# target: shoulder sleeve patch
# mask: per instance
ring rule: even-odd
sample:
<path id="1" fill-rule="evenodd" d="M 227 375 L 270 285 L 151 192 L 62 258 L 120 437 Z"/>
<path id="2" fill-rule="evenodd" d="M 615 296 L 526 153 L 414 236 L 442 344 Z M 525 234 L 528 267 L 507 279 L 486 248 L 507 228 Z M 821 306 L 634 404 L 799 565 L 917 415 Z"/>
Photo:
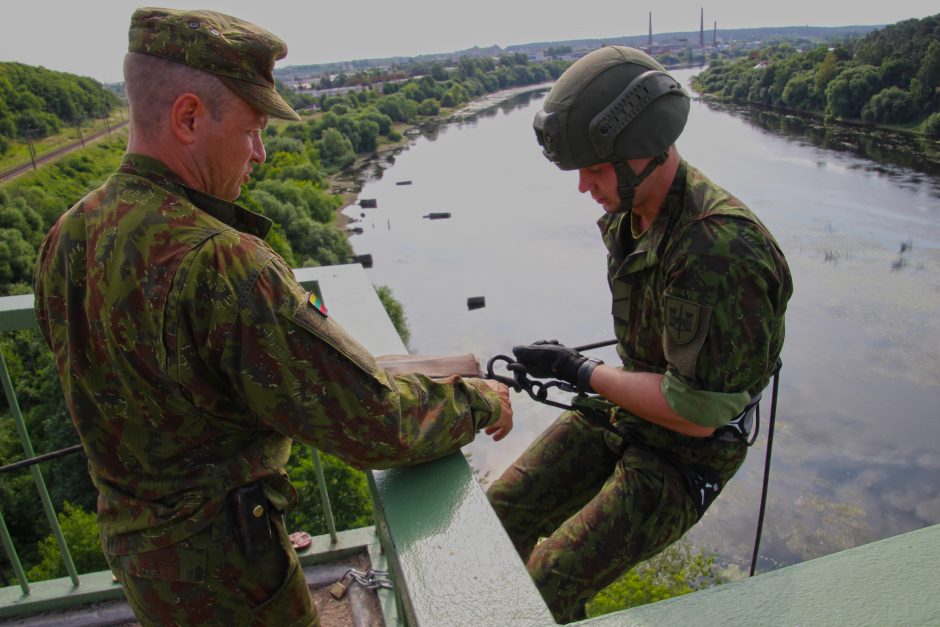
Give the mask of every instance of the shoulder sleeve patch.
<path id="1" fill-rule="evenodd" d="M 290 320 L 305 330 L 313 334 L 369 375 L 375 376 L 379 368 L 370 352 L 349 335 L 347 331 L 313 303 L 315 296 L 312 292 L 306 300 L 301 301 L 292 311 L 282 311 Z"/>
<path id="2" fill-rule="evenodd" d="M 687 344 L 695 338 L 701 321 L 703 306 L 674 296 L 668 295 L 665 298 L 666 330 L 671 339 L 678 345 Z"/>
<path id="3" fill-rule="evenodd" d="M 694 378 L 696 361 L 707 334 L 712 308 L 670 295 L 665 296 L 665 316 L 664 351 L 666 359 L 685 377 Z"/>
<path id="4" fill-rule="evenodd" d="M 324 301 L 317 282 L 314 281 L 313 288 L 308 297 L 308 303 L 317 311 L 325 317 L 327 316 L 327 308 Z"/>

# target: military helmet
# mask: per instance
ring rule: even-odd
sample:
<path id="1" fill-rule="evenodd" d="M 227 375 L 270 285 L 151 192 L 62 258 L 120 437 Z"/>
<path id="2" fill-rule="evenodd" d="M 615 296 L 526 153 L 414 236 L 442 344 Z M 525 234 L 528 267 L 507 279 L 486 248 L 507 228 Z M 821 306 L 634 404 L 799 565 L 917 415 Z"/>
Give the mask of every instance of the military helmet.
<path id="1" fill-rule="evenodd" d="M 563 170 L 573 170 L 609 161 L 655 157 L 665 152 L 681 134 L 686 122 L 691 100 L 677 81 L 652 57 L 636 49 L 619 46 L 605 46 L 582 57 L 564 72 L 548 93 L 534 121 L 536 135 L 546 157 Z"/>

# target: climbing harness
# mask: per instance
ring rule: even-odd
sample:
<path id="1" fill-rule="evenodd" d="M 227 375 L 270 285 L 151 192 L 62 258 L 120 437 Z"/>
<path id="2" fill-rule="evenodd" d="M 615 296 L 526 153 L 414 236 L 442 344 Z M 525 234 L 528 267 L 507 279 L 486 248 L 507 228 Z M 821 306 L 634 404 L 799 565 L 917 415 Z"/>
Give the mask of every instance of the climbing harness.
<path id="1" fill-rule="evenodd" d="M 538 402 L 562 409 L 581 412 L 594 422 L 619 436 L 624 437 L 606 418 L 601 411 L 586 404 L 582 401 L 589 398 L 566 381 L 552 380 L 543 381 L 529 379 L 524 365 L 505 355 L 497 355 L 488 360 L 485 377 L 500 382 L 518 392 L 524 392 Z M 667 454 L 660 453 L 665 460 L 675 466 L 685 480 L 697 509 L 702 514 L 721 491 L 722 487 L 714 472 L 703 466 L 694 466 L 679 462 Z M 753 548 L 749 576 L 754 576 L 758 556 L 766 507 L 779 386 L 779 375 L 783 362 L 778 358 L 774 368 L 766 451 L 757 527 Z M 759 432 L 761 396 L 760 392 L 747 405 L 739 415 L 715 431 L 709 438 L 723 442 L 740 442 L 749 447 L 755 443 Z M 553 389 L 577 394 L 571 403 L 567 404 L 548 398 L 548 392 Z M 616 339 L 571 348 L 578 352 L 617 344 Z M 496 374 L 493 367 L 502 361 L 512 377 Z"/>

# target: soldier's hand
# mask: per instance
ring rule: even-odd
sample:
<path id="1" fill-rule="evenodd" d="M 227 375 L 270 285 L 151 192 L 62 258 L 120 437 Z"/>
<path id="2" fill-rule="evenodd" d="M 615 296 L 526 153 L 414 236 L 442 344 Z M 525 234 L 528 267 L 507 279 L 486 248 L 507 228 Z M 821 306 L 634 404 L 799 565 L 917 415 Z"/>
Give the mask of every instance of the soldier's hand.
<path id="1" fill-rule="evenodd" d="M 498 441 L 502 439 L 512 430 L 513 424 L 513 413 L 509 397 L 509 391 L 508 387 L 496 381 L 485 379 L 485 383 L 494 391 L 498 394 L 502 409 L 499 420 L 495 423 L 491 424 L 484 428 L 484 432 L 492 437 L 494 441 Z"/>
<path id="2" fill-rule="evenodd" d="M 529 345 L 513 347 L 513 352 L 518 362 L 525 366 L 528 375 L 538 378 L 552 377 L 569 383 L 582 392 L 593 392 L 590 383 L 590 376 L 596 366 L 602 362 L 586 357 L 575 350 L 561 345 L 555 340 L 546 341 L 542 340 Z"/>

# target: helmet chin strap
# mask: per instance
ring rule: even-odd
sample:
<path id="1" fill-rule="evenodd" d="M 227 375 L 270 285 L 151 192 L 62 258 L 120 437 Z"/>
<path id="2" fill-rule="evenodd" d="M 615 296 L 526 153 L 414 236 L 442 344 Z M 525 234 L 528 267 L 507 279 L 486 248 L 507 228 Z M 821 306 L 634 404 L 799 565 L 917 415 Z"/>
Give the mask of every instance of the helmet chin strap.
<path id="1" fill-rule="evenodd" d="M 668 150 L 655 157 L 651 161 L 639 175 L 635 174 L 625 159 L 619 158 L 612 159 L 611 163 L 614 167 L 618 183 L 618 192 L 620 199 L 620 205 L 617 211 L 629 211 L 632 207 L 636 189 L 653 171 L 667 160 L 669 154 Z"/>

